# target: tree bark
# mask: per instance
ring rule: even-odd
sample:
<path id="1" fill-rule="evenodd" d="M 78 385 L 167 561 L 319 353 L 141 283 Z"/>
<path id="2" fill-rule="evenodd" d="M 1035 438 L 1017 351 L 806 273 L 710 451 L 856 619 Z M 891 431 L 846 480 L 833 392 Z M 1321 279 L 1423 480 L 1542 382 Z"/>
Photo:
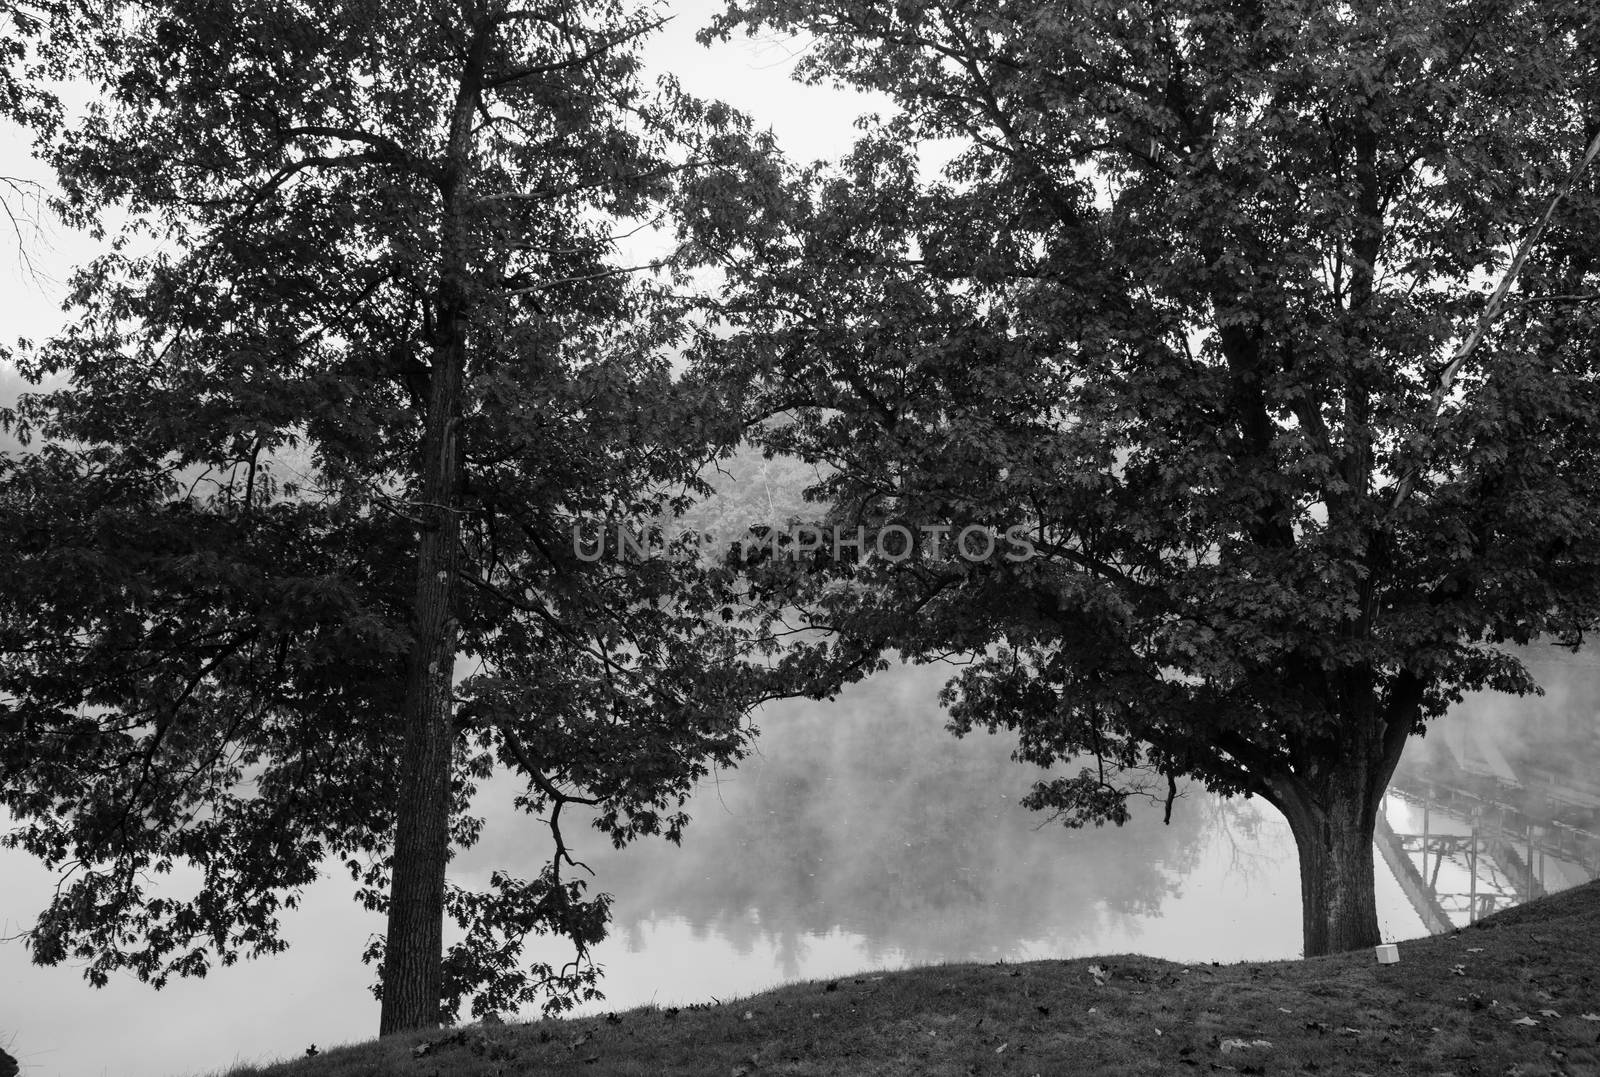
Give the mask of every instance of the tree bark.
<path id="1" fill-rule="evenodd" d="M 1287 757 L 1251 756 L 1244 746 L 1229 750 L 1241 764 L 1254 770 L 1258 780 L 1254 788 L 1285 815 L 1297 844 L 1301 884 L 1304 957 L 1311 957 L 1375 946 L 1381 941 L 1376 910 L 1374 843 L 1376 821 L 1390 780 L 1413 731 L 1421 721 L 1426 681 L 1409 670 L 1400 670 L 1381 693 L 1375 689 L 1376 675 L 1372 670 L 1351 670 L 1327 683 L 1335 733 L 1320 740 L 1303 742 Z"/>
<path id="2" fill-rule="evenodd" d="M 442 181 L 441 258 L 427 416 L 421 449 L 420 514 L 422 520 L 413 611 L 413 640 L 407 663 L 402 756 L 383 969 L 380 1035 L 439 1026 L 442 1017 L 444 900 L 448 857 L 453 729 L 453 676 L 457 645 L 455 602 L 460 552 L 458 428 L 467 353 L 471 288 L 466 207 L 474 106 L 478 98 L 487 32 L 480 28 L 464 69 L 454 105 Z"/>
<path id="3" fill-rule="evenodd" d="M 404 709 L 404 737 L 384 962 L 380 1035 L 438 1025 L 441 1017 L 443 900 L 448 856 L 453 707 L 452 696 L 456 648 L 455 583 L 459 559 L 458 474 L 455 427 L 459 408 L 463 327 L 458 315 L 441 319 L 445 346 L 437 350 L 425 437 L 421 494 L 426 522 L 420 539 L 413 618 L 413 645 L 408 657 Z"/>
<path id="4" fill-rule="evenodd" d="M 1299 859 L 1303 921 L 1303 953 L 1307 958 L 1378 945 L 1380 938 L 1375 901 L 1375 869 L 1373 846 L 1377 802 L 1381 802 L 1381 789 L 1374 799 L 1365 767 L 1346 762 L 1337 765 L 1319 794 L 1307 795 L 1302 789 L 1283 798 L 1283 809 L 1295 838 Z"/>

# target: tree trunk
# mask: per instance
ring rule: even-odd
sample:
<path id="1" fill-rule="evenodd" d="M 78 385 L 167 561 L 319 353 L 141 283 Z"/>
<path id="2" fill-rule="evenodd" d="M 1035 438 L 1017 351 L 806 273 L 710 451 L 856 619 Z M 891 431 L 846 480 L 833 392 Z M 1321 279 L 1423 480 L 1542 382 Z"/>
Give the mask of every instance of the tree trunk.
<path id="1" fill-rule="evenodd" d="M 1286 815 L 1297 845 L 1301 881 L 1304 957 L 1311 957 L 1375 946 L 1381 941 L 1376 910 L 1374 844 L 1376 819 L 1389 783 L 1410 736 L 1422 720 L 1421 706 L 1426 682 L 1407 669 L 1398 672 L 1381 697 L 1373 690 L 1374 673 L 1357 669 L 1335 683 L 1336 732 L 1328 738 L 1301 743 L 1287 766 L 1272 763 L 1257 770 L 1263 780 L 1255 788 Z"/>
<path id="2" fill-rule="evenodd" d="M 1317 796 L 1298 794 L 1285 799 L 1284 809 L 1296 841 L 1299 859 L 1303 921 L 1303 954 L 1310 957 L 1374 946 L 1381 942 L 1375 903 L 1375 866 L 1373 854 L 1376 800 L 1381 801 L 1381 789 L 1374 799 L 1363 767 L 1341 763 Z"/>
<path id="3" fill-rule="evenodd" d="M 453 603 L 459 556 L 459 521 L 456 509 L 458 473 L 455 427 L 459 408 L 463 327 L 457 310 L 440 320 L 444 346 L 436 350 L 423 455 L 421 494 L 425 523 L 420 540 L 413 614 L 413 645 L 408 657 L 404 707 L 404 737 L 382 984 L 381 1035 L 440 1024 L 445 871 L 448 858 L 454 674 L 457 629 Z"/>
<path id="4" fill-rule="evenodd" d="M 453 677 L 457 643 L 455 600 L 460 553 L 458 425 L 462 408 L 471 289 L 466 208 L 473 118 L 487 35 L 479 31 L 463 72 L 454 107 L 442 184 L 441 259 L 427 414 L 421 449 L 420 516 L 422 520 L 413 611 L 413 643 L 408 657 L 404 717 L 404 734 L 383 970 L 380 1036 L 441 1024 L 443 993 L 443 923 L 449 836 L 453 725 Z"/>

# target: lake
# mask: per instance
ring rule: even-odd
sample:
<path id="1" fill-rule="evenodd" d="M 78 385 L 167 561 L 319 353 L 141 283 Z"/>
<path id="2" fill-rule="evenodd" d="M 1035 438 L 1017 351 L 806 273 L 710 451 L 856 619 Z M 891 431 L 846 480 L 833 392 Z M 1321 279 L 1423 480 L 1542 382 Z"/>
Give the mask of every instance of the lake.
<path id="1" fill-rule="evenodd" d="M 946 733 L 935 697 L 944 671 L 896 667 L 852 688 L 831 704 L 786 702 L 761 711 L 758 755 L 701 786 L 681 849 L 656 840 L 615 852 L 598 832 L 564 828 L 601 888 L 616 895 L 613 935 L 597 950 L 608 1000 L 583 1012 L 731 998 L 782 982 L 949 961 L 1002 961 L 1137 952 L 1186 961 L 1291 958 L 1300 952 L 1298 877 L 1288 826 L 1259 800 L 1225 802 L 1188 788 L 1164 827 L 1160 805 L 1139 805 L 1127 826 L 1070 831 L 1016 805 L 1040 771 L 1010 762 L 1008 740 L 982 734 L 959 740 Z M 371 1037 L 378 1019 L 359 954 L 382 921 L 353 905 L 346 880 L 337 874 L 311 887 L 289 920 L 290 952 L 154 991 L 129 979 L 93 992 L 72 968 L 34 969 L 19 944 L 0 946 L 0 1039 L 34 1077 L 174 1077 Z M 1473 863 L 1462 836 L 1487 823 L 1458 798 L 1496 785 L 1499 765 L 1524 775 L 1593 746 L 1595 670 L 1559 660 L 1544 670 L 1554 689 L 1542 700 L 1470 699 L 1433 734 L 1413 746 L 1385 815 L 1418 875 L 1438 891 L 1421 904 L 1465 922 L 1455 896 L 1469 889 L 1474 905 L 1516 900 L 1519 864 L 1486 836 Z M 464 884 L 484 879 L 493 867 L 532 873 L 548 846 L 542 823 L 492 813 L 482 843 L 455 860 L 451 876 Z M 11 933 L 38 910 L 51 883 L 47 872 L 15 853 L 0 853 L 0 927 Z M 1423 915 L 1395 871 L 1380 863 L 1377 895 L 1386 939 L 1424 934 Z M 1593 860 L 1580 849 L 1574 867 L 1543 837 L 1533 857 L 1552 889 L 1587 876 Z M 1531 805 L 1563 841 L 1583 813 L 1546 795 L 1577 780 L 1555 775 Z M 1432 861 L 1413 835 L 1428 828 Z M 540 954 L 564 959 L 567 950 L 551 944 Z M 1522 824 L 1508 815 L 1501 838 Z"/>

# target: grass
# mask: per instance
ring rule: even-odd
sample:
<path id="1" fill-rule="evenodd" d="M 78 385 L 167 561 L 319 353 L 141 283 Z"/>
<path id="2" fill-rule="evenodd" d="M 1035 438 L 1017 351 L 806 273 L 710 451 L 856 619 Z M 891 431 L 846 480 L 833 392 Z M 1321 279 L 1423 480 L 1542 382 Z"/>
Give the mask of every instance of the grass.
<path id="1" fill-rule="evenodd" d="M 1460 933 L 1402 943 L 1398 965 L 1378 966 L 1371 951 L 1300 961 L 1189 966 L 1138 956 L 993 965 L 953 965 L 792 985 L 733 1002 L 680 1009 L 645 1008 L 605 1017 L 417 1033 L 344 1048 L 294 1062 L 234 1071 L 232 1077 L 702 1077 L 846 1077 L 966 1077 L 970 1075 L 1167 1075 L 1195 1073 L 1532 1077 L 1537 1074 L 1600 1075 L 1600 882 L 1495 915 Z"/>

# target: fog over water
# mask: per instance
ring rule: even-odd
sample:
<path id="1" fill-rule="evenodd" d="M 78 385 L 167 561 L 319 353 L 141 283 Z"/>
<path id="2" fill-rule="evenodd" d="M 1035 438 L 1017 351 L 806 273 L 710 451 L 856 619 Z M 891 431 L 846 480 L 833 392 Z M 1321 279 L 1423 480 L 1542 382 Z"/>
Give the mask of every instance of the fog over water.
<path id="1" fill-rule="evenodd" d="M 623 939 L 639 942 L 660 925 L 681 922 L 695 935 L 717 935 L 742 951 L 766 944 L 779 956 L 778 975 L 802 975 L 812 940 L 834 934 L 861 939 L 860 959 L 872 964 L 1015 958 L 1039 947 L 1069 948 L 1114 926 L 1155 915 L 1201 858 L 1208 830 L 1228 825 L 1242 843 L 1252 840 L 1256 817 L 1250 811 L 1220 812 L 1209 797 L 1185 799 L 1169 828 L 1160 825 L 1159 812 L 1145 812 L 1129 827 L 1094 829 L 1072 834 L 1015 804 L 1039 771 L 1012 763 L 1005 739 L 980 735 L 959 741 L 945 733 L 934 696 L 946 670 L 899 667 L 851 690 L 837 704 L 793 703 L 764 710 L 757 753 L 742 767 L 703 785 L 682 850 L 660 842 L 614 853 L 590 836 L 596 885 L 617 895 L 616 917 Z M 507 828 L 457 861 L 469 874 L 515 858 L 518 838 Z"/>

